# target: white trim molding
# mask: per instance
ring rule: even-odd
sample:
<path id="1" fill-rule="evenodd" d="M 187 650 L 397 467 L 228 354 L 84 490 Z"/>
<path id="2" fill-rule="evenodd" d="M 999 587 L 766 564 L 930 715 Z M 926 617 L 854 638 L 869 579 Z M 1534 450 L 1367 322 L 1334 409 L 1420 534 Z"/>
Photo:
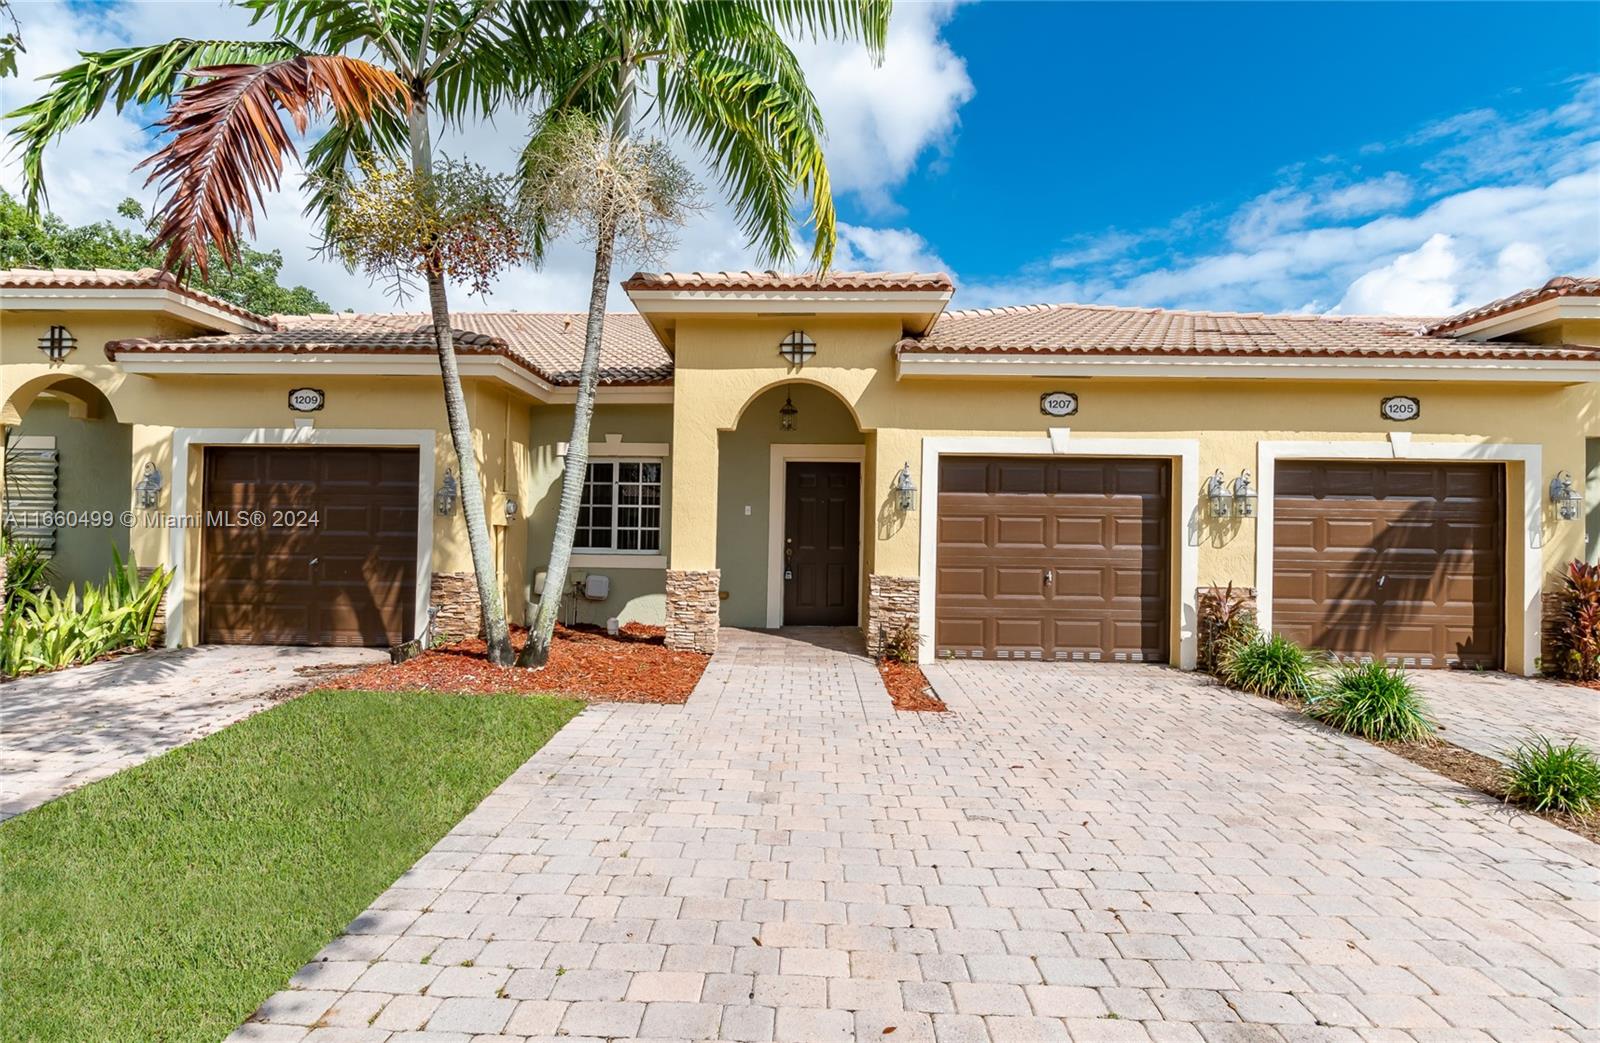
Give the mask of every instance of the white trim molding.
<path id="1" fill-rule="evenodd" d="M 1507 539 L 1520 538 L 1523 551 L 1523 567 L 1520 581 L 1507 570 L 1504 577 L 1507 616 L 1521 606 L 1523 623 L 1522 672 L 1533 676 L 1540 651 L 1542 617 L 1543 529 L 1542 446 L 1535 444 L 1498 443 L 1485 441 L 1413 442 L 1410 432 L 1394 432 L 1387 441 L 1259 441 L 1256 478 L 1258 495 L 1256 557 L 1257 621 L 1263 630 L 1271 630 L 1274 580 L 1275 467 L 1279 460 L 1398 460 L 1439 463 L 1480 461 L 1522 465 L 1523 520 L 1520 526 L 1510 517 L 1505 518 Z M 1505 659 L 1510 662 L 1509 629 Z"/>
<path id="2" fill-rule="evenodd" d="M 271 353 L 259 351 L 157 352 L 137 351 L 114 352 L 114 360 L 124 372 L 143 375 L 260 375 L 309 377 L 335 375 L 439 377 L 439 364 L 435 354 L 419 352 L 380 352 Z M 577 388 L 553 384 L 503 355 L 463 354 L 457 356 L 461 377 L 498 380 L 541 403 L 563 405 L 576 403 Z M 598 404 L 670 404 L 673 400 L 672 385 L 600 385 L 595 393 Z"/>
<path id="3" fill-rule="evenodd" d="M 570 556 L 569 567 L 600 570 L 622 569 L 663 570 L 667 567 L 667 555 L 649 552 L 575 552 Z"/>
<path id="4" fill-rule="evenodd" d="M 768 568 L 766 626 L 775 629 L 782 626 L 783 594 L 783 545 L 786 520 L 786 465 L 791 462 L 855 462 L 858 466 L 858 485 L 862 502 L 858 511 L 858 597 L 863 584 L 865 533 L 861 528 L 861 517 L 865 507 L 865 444 L 772 444 L 770 448 L 768 522 Z"/>
<path id="5" fill-rule="evenodd" d="M 939 464 L 941 456 L 1045 456 L 1159 458 L 1173 461 L 1172 497 L 1177 515 L 1171 535 L 1177 558 L 1173 574 L 1178 589 L 1169 601 L 1178 626 L 1175 665 L 1189 671 L 1197 663 L 1197 622 L 1196 589 L 1199 578 L 1199 439 L 1074 437 L 1070 428 L 1050 428 L 1045 436 L 927 437 L 922 441 L 919 574 L 919 631 L 926 639 L 919 646 L 919 662 L 933 662 L 937 571 Z"/>
<path id="6" fill-rule="evenodd" d="M 1499 383 L 1582 383 L 1600 380 L 1600 364 L 1555 360 L 1396 358 L 1392 360 L 1336 356 L 1281 358 L 1138 356 L 1049 355 L 1044 353 L 1006 354 L 949 351 L 936 354 L 903 353 L 896 356 L 896 378 L 941 377 L 1017 379 L 1030 377 L 1162 379 L 1267 379 L 1322 380 L 1491 381 Z"/>
<path id="7" fill-rule="evenodd" d="M 418 508 L 415 606 L 412 639 L 420 637 L 426 627 L 432 574 L 436 433 L 433 429 L 351 429 L 298 427 L 290 428 L 175 428 L 171 438 L 171 517 L 180 521 L 189 517 L 188 498 L 191 448 L 249 445 L 272 446 L 357 446 L 411 448 L 418 449 Z M 185 587 L 187 567 L 185 550 L 186 534 L 195 527 L 174 523 L 168 534 L 168 563 L 172 573 L 167 606 L 166 647 L 178 647 L 183 637 L 188 609 Z M 200 468 L 203 498 L 203 459 L 193 463 Z"/>
<path id="8" fill-rule="evenodd" d="M 621 434 L 605 434 L 603 442 L 590 442 L 588 453 L 589 458 L 627 458 L 664 459 L 670 457 L 670 443 L 626 442 Z M 562 441 L 557 443 L 556 456 L 564 459 L 567 455 L 570 442 Z"/>
<path id="9" fill-rule="evenodd" d="M 201 327 L 226 333 L 266 332 L 272 328 L 257 317 L 247 317 L 174 290 L 158 287 L 8 287 L 0 294 L 6 311 L 36 310 L 57 311 L 164 311 L 182 320 Z"/>

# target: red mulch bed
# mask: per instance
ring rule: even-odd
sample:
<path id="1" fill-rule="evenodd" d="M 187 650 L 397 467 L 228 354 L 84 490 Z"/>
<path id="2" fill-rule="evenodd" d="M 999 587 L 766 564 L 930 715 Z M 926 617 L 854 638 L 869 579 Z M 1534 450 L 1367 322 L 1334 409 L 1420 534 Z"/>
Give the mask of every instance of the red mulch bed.
<path id="1" fill-rule="evenodd" d="M 910 711 L 946 712 L 948 708 L 934 693 L 920 667 L 916 665 L 885 660 L 878 663 L 881 676 L 890 695 L 895 709 Z"/>
<path id="2" fill-rule="evenodd" d="M 373 666 L 339 678 L 334 687 L 349 690 L 421 690 L 478 693 L 554 693 L 591 701 L 684 704 L 704 670 L 709 657 L 699 653 L 668 650 L 664 644 L 664 628 L 627 623 L 615 637 L 596 627 L 558 627 L 548 663 L 540 670 L 493 666 L 485 660 L 485 642 L 476 638 L 429 650 L 402 663 Z M 526 629 L 512 627 L 512 642 L 519 650 L 526 641 Z"/>

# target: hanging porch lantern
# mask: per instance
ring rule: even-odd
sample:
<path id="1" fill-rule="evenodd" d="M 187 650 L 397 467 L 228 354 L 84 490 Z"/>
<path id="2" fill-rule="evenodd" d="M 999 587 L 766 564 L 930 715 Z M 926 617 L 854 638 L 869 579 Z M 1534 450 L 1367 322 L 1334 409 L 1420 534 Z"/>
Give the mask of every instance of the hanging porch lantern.
<path id="1" fill-rule="evenodd" d="M 1212 518 L 1223 519 L 1230 516 L 1233 498 L 1230 493 L 1222 470 L 1218 468 L 1206 481 L 1206 495 Z"/>
<path id="2" fill-rule="evenodd" d="M 452 469 L 447 468 L 446 472 L 436 493 L 435 500 L 435 510 L 441 516 L 448 516 L 454 513 L 458 492 L 457 482 Z"/>
<path id="3" fill-rule="evenodd" d="M 915 499 L 917 488 L 912 478 L 908 462 L 906 462 L 895 477 L 893 486 L 898 498 L 898 505 L 901 512 L 908 512 L 915 509 Z"/>
<path id="4" fill-rule="evenodd" d="M 1258 497 L 1253 485 L 1249 469 L 1244 469 L 1239 477 L 1232 482 L 1232 496 L 1234 512 L 1240 518 L 1252 518 L 1256 516 Z"/>
<path id="5" fill-rule="evenodd" d="M 786 392 L 786 400 L 779 410 L 779 424 L 780 430 L 787 431 L 797 430 L 797 424 L 796 419 L 799 412 L 792 402 L 790 395 Z"/>
<path id="6" fill-rule="evenodd" d="M 1553 478 L 1550 485 L 1550 500 L 1555 507 L 1559 518 L 1564 521 L 1578 520 L 1582 509 L 1582 500 L 1576 490 L 1574 480 L 1570 472 L 1562 471 Z"/>

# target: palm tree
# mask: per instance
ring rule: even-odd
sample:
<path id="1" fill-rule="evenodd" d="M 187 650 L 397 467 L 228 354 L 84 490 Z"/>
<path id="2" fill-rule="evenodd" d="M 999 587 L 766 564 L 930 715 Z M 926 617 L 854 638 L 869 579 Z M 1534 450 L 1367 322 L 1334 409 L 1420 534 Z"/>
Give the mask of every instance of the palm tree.
<path id="1" fill-rule="evenodd" d="M 550 138 L 568 134 L 567 114 L 579 114 L 609 128 L 619 157 L 633 148 L 643 78 L 653 73 L 653 113 L 664 131 L 699 147 L 717 173 L 750 242 L 777 263 L 793 256 L 791 205 L 796 193 L 809 200 L 813 237 L 812 262 L 821 270 L 829 265 L 836 240 L 834 207 L 822 145 L 822 118 L 785 33 L 859 40 L 880 60 L 885 45 L 891 0 L 610 0 L 600 3 L 578 32 L 558 42 L 559 58 L 547 66 L 557 75 L 543 84 L 550 102 L 525 153 L 524 175 L 535 198 L 542 194 L 536 180 L 549 175 Z M 585 224 L 596 248 L 583 359 L 545 588 L 517 665 L 538 667 L 546 663 L 568 573 L 586 468 L 590 425 L 599 375 L 599 359 L 618 223 L 613 201 L 601 196 Z"/>
<path id="2" fill-rule="evenodd" d="M 271 20 L 275 38 L 267 41 L 207 41 L 178 39 L 162 44 L 83 54 L 81 62 L 53 75 L 49 92 L 10 115 L 21 120 L 12 133 L 22 151 L 28 203 L 37 209 L 43 194 L 42 152 L 61 134 L 105 109 L 168 103 L 169 143 L 148 161 L 165 195 L 156 242 L 167 249 L 166 266 L 182 273 L 192 264 L 204 270 L 210 246 L 230 262 L 264 192 L 277 187 L 286 159 L 296 152 L 283 115 L 303 134 L 313 116 L 331 111 L 332 121 L 308 150 L 307 167 L 317 187 L 307 208 L 331 220 L 334 187 L 360 156 L 380 155 L 405 162 L 424 184 L 433 176 L 432 116 L 449 126 L 527 100 L 552 73 L 538 66 L 550 40 L 578 27 L 588 8 L 576 0 L 245 0 L 254 24 Z M 481 481 L 454 347 L 443 260 L 435 251 L 423 268 L 489 658 L 500 666 L 511 662 L 512 651 L 489 538 Z M 380 65 L 357 56 L 372 53 Z"/>

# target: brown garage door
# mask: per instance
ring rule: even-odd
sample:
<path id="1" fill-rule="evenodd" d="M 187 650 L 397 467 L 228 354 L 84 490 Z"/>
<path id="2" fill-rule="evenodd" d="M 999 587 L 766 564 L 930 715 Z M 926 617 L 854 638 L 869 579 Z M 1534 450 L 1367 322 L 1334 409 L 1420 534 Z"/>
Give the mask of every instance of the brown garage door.
<path id="1" fill-rule="evenodd" d="M 201 603 L 203 642 L 380 646 L 398 644 L 412 636 L 415 611 L 418 492 L 418 453 L 416 449 L 215 447 L 205 450 L 205 509 Z"/>
<path id="2" fill-rule="evenodd" d="M 1411 667 L 1500 666 L 1503 647 L 1504 472 L 1498 465 L 1340 462 L 1296 462 L 1277 465 L 1274 510 L 1273 628 L 1299 643 L 1354 659 L 1377 659 Z"/>
<path id="3" fill-rule="evenodd" d="M 1155 661 L 1167 660 L 1170 535 L 1170 465 L 1165 461 L 1098 459 L 944 457 L 939 478 L 935 654 L 972 658 Z"/>

